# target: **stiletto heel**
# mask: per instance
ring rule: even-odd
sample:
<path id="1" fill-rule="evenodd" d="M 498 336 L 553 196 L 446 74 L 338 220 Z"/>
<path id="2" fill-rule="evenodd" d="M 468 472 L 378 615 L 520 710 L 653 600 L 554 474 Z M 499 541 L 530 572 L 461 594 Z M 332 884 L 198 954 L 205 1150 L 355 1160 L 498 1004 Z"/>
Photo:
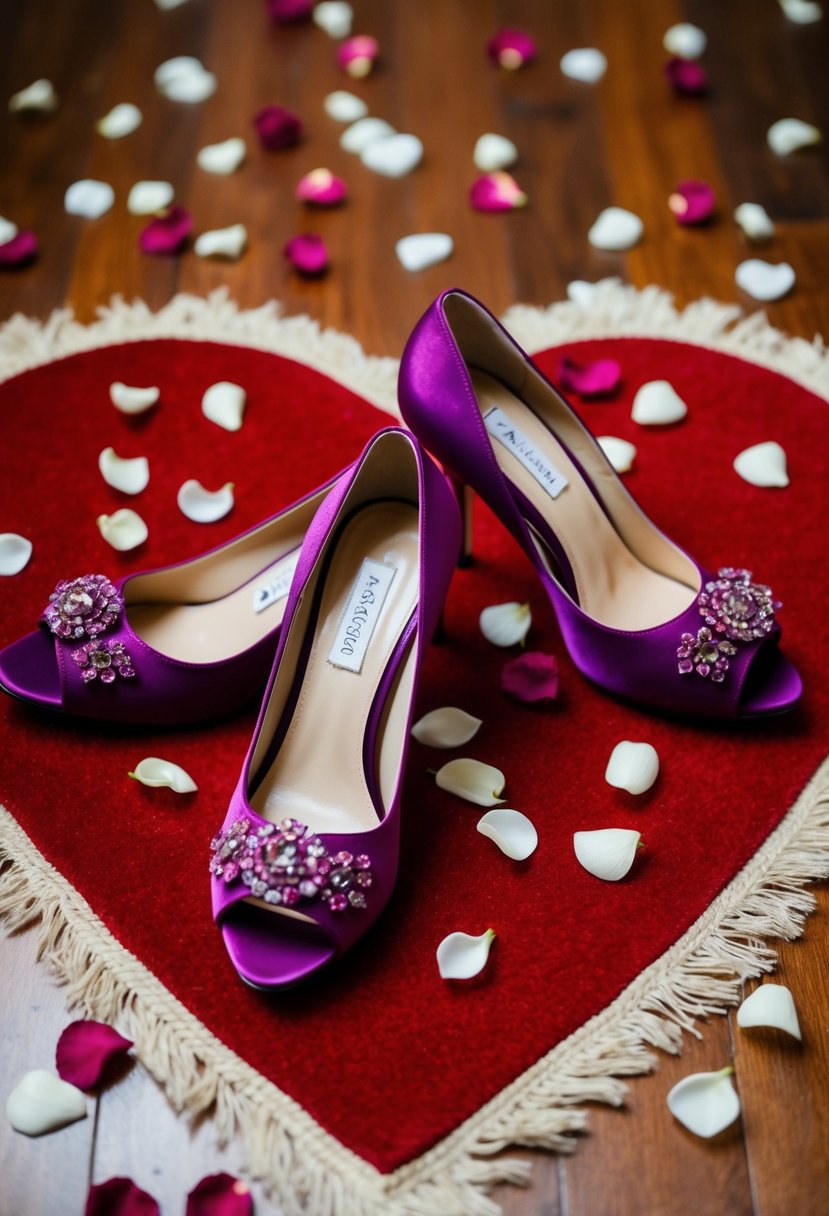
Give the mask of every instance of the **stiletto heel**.
<path id="1" fill-rule="evenodd" d="M 460 553 L 457 564 L 459 568 L 466 568 L 472 565 L 474 559 L 473 548 L 473 525 L 474 493 L 471 486 L 449 474 L 450 479 L 459 506 L 462 523 L 462 540 Z"/>
<path id="2" fill-rule="evenodd" d="M 803 690 L 799 674 L 780 650 L 775 601 L 769 588 L 753 581 L 749 571 L 729 566 L 711 574 L 652 525 L 628 493 L 595 440 L 573 410 L 492 315 L 478 301 L 460 290 L 442 293 L 416 326 L 400 361 L 399 406 L 407 425 L 466 493 L 470 487 L 485 500 L 530 557 L 557 616 L 565 645 L 581 673 L 605 690 L 650 708 L 707 717 L 751 717 L 783 712 L 795 706 Z M 464 553 L 469 551 L 469 517 L 466 513 Z"/>

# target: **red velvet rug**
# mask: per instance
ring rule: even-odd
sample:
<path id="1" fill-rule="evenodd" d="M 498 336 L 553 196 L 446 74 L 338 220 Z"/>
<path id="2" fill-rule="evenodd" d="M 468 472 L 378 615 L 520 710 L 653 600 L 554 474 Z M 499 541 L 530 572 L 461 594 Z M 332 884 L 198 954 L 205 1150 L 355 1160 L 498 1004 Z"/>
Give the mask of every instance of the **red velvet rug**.
<path id="1" fill-rule="evenodd" d="M 707 726 L 668 721 L 618 704 L 589 686 L 569 663 L 547 603 L 515 544 L 484 509 L 476 514 L 476 564 L 456 573 L 446 609 L 447 642 L 432 649 L 419 700 L 420 711 L 454 703 L 483 717 L 485 725 L 463 753 L 494 763 L 507 774 L 506 803 L 530 816 L 539 830 L 539 850 L 523 865 L 508 861 L 474 828 L 480 811 L 436 789 L 428 772 L 448 756 L 412 744 L 405 802 L 403 860 L 398 889 L 382 922 L 348 957 L 305 986 L 275 997 L 256 993 L 238 982 L 210 920 L 207 843 L 223 816 L 256 713 L 207 729 L 152 733 L 62 720 L 2 698 L 2 800 L 20 826 L 121 942 L 220 1040 L 292 1098 L 341 1143 L 385 1174 L 423 1154 L 610 1002 L 688 930 L 779 824 L 825 756 L 829 711 L 823 572 L 829 419 L 826 402 L 787 378 L 732 356 L 675 341 L 623 338 L 569 344 L 580 360 L 607 355 L 621 361 L 625 384 L 614 401 L 579 407 L 596 433 L 632 438 L 640 452 L 628 485 L 659 525 L 709 566 L 746 565 L 781 598 L 785 647 L 805 675 L 805 700 L 794 715 L 753 725 Z M 178 340 L 149 340 L 81 353 L 20 374 L 0 386 L 5 457 L 0 499 L 0 528 L 30 536 L 35 554 L 22 574 L 3 581 L 0 644 L 31 628 L 56 580 L 94 569 L 114 575 L 182 558 L 229 537 L 321 481 L 354 457 L 387 416 L 323 375 L 282 357 L 242 347 Z M 478 632 L 477 615 L 486 604 L 529 599 L 534 617 L 528 646 L 555 654 L 561 666 L 561 697 L 552 707 L 523 708 L 499 692 L 499 670 L 509 654 L 492 648 Z M 149 524 L 149 540 L 137 552 L 118 556 L 99 538 L 94 518 L 127 502 L 101 482 L 97 453 L 110 443 L 121 456 L 148 455 L 151 485 L 133 504 Z M 571 844 L 573 831 L 608 826 L 638 828 L 646 845 L 625 881 L 605 885 L 579 868 Z M 436 944 L 452 929 L 479 933 L 491 925 L 499 934 L 484 978 L 466 986 L 441 982 L 434 958 Z M 603 781 L 609 751 L 624 738 L 653 742 L 662 761 L 659 779 L 649 794 L 634 800 Z M 751 487 L 734 473 L 730 462 L 744 446 L 775 438 L 788 452 L 791 485 L 782 491 Z M 686 421 L 666 429 L 640 428 L 629 419 L 632 396 L 641 383 L 668 379 L 690 406 Z M 234 481 L 237 505 L 229 518 L 207 527 L 189 522 L 175 508 L 176 489 L 189 476 L 211 488 Z M 220 378 L 242 383 L 250 400 L 242 431 L 229 435 L 203 419 L 199 405 L 203 389 Z M 125 775 L 144 755 L 161 755 L 182 764 L 198 782 L 199 794 L 183 798 L 138 786 Z M 125 420 L 108 401 L 113 380 L 162 386 L 161 404 L 147 416 Z M 538 362 L 552 372 L 556 352 L 544 352 Z"/>

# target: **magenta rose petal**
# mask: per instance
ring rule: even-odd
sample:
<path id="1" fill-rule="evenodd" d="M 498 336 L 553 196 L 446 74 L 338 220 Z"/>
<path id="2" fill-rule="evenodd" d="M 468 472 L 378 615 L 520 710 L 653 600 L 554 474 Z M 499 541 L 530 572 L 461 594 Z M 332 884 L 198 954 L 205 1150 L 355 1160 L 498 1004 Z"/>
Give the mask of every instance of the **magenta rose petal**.
<path id="1" fill-rule="evenodd" d="M 698 180 L 688 180 L 679 183 L 669 198 L 668 204 L 679 224 L 688 225 L 703 223 L 711 217 L 715 208 L 715 195 L 713 189 L 708 183 Z"/>
<path id="2" fill-rule="evenodd" d="M 352 77 L 358 79 L 368 76 L 373 69 L 376 60 L 379 54 L 379 45 L 376 39 L 368 35 L 356 35 L 345 40 L 339 47 L 337 51 L 337 60 L 340 66 Z"/>
<path id="3" fill-rule="evenodd" d="M 252 1196 L 246 1184 L 226 1173 L 220 1173 L 202 1178 L 187 1196 L 185 1216 L 252 1216 L 253 1208 Z"/>
<path id="4" fill-rule="evenodd" d="M 527 703 L 534 703 L 545 700 L 555 700 L 558 694 L 559 686 L 558 664 L 554 656 L 534 651 L 529 651 L 504 664 L 501 674 L 501 686 L 503 691 L 520 701 Z"/>
<path id="5" fill-rule="evenodd" d="M 38 251 L 38 241 L 34 232 L 30 230 L 19 230 L 13 238 L 0 245 L 0 267 L 14 267 L 22 265 L 34 258 Z"/>
<path id="6" fill-rule="evenodd" d="M 300 274 L 310 277 L 322 275 L 328 269 L 328 252 L 322 237 L 316 234 L 296 235 L 288 241 L 283 248 L 284 255 Z"/>
<path id="7" fill-rule="evenodd" d="M 180 250 L 191 231 L 193 225 L 190 213 L 183 207 L 177 204 L 172 206 L 162 215 L 154 218 L 142 231 L 139 238 L 139 245 L 143 252 L 153 255 L 174 254 Z"/>
<path id="8" fill-rule="evenodd" d="M 676 93 L 683 96 L 702 96 L 708 91 L 709 84 L 707 72 L 699 62 L 674 56 L 665 63 L 664 71 L 666 78 Z"/>
<path id="9" fill-rule="evenodd" d="M 294 113 L 278 105 L 269 105 L 262 108 L 255 116 L 254 123 L 262 146 L 269 151 L 281 150 L 296 145 L 302 136 L 303 130 L 302 120 Z"/>
<path id="10" fill-rule="evenodd" d="M 99 1083 L 110 1061 L 126 1053 L 133 1045 L 132 1041 L 122 1036 L 107 1024 L 90 1020 L 78 1020 L 67 1026 L 60 1036 L 56 1048 L 56 1066 L 59 1077 L 83 1090 L 91 1089 Z"/>
<path id="11" fill-rule="evenodd" d="M 527 202 L 527 196 L 521 189 L 513 177 L 504 171 L 497 171 L 479 176 L 470 188 L 470 203 L 475 210 L 486 212 L 496 212 L 509 211 L 525 206 Z"/>
<path id="12" fill-rule="evenodd" d="M 84 1211 L 84 1216 L 160 1216 L 160 1209 L 156 1200 L 146 1192 L 140 1189 L 130 1178 L 116 1177 L 90 1187 Z"/>
<path id="13" fill-rule="evenodd" d="M 609 395 L 617 390 L 621 382 L 621 365 L 614 359 L 601 359 L 585 363 L 578 363 L 567 355 L 561 355 L 556 363 L 556 380 L 565 390 L 574 392 L 584 398 L 598 397 Z"/>
<path id="14" fill-rule="evenodd" d="M 297 199 L 309 205 L 323 207 L 335 206 L 343 202 L 347 195 L 347 189 L 345 181 L 331 173 L 328 169 L 318 168 L 303 176 L 298 183 L 296 190 Z"/>
<path id="15" fill-rule="evenodd" d="M 268 18 L 275 24 L 293 24 L 303 22 L 310 19 L 314 4 L 314 0 L 265 0 L 265 7 Z"/>
<path id="16" fill-rule="evenodd" d="M 537 46 L 535 40 L 527 33 L 513 29 L 503 29 L 493 36 L 487 44 L 487 53 L 493 65 L 512 71 L 516 70 L 535 59 L 537 54 Z"/>

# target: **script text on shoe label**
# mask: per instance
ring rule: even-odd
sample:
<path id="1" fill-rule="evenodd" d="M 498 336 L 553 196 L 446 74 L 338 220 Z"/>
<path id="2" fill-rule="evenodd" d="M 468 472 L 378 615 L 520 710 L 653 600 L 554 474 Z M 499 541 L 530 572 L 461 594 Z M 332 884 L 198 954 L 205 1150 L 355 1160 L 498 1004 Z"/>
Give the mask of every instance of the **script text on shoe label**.
<path id="1" fill-rule="evenodd" d="M 396 571 L 394 567 L 366 558 L 363 562 L 358 576 L 350 592 L 346 606 L 340 620 L 327 661 L 334 666 L 357 673 L 361 671 L 368 647 Z"/>
<path id="2" fill-rule="evenodd" d="M 556 498 L 568 484 L 567 478 L 552 465 L 533 443 L 511 420 L 503 410 L 495 406 L 483 417 L 488 432 L 516 457 L 523 466 L 546 491 L 552 498 Z"/>
<path id="3" fill-rule="evenodd" d="M 276 602 L 285 598 L 290 588 L 293 576 L 299 557 L 299 549 L 281 561 L 270 577 L 257 584 L 253 593 L 253 609 L 254 613 L 260 613 Z"/>

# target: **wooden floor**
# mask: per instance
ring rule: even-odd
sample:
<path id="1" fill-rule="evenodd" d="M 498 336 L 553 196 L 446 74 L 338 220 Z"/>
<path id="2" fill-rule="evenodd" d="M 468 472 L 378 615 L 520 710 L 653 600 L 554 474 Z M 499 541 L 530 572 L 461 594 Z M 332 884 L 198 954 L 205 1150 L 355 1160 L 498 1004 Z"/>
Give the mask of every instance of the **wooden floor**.
<path id="1" fill-rule="evenodd" d="M 804 339 L 829 332 L 829 173 L 823 148 L 778 160 L 765 144 L 766 129 L 780 117 L 800 117 L 829 132 L 829 15 L 811 27 L 788 23 L 775 0 L 522 0 L 355 0 L 356 30 L 377 35 L 383 58 L 375 77 L 353 86 L 375 114 L 422 138 L 426 157 L 415 173 L 397 181 L 374 176 L 337 147 L 337 126 L 322 112 L 323 95 L 348 84 L 334 63 L 333 43 L 314 27 L 268 28 L 260 0 L 191 0 L 169 13 L 147 0 L 4 0 L 0 6 L 0 214 L 38 232 L 43 253 L 29 269 L 0 273 L 0 322 L 19 311 L 42 319 L 68 303 L 86 320 L 116 292 L 158 308 L 180 289 L 201 295 L 223 285 L 243 307 L 273 299 L 356 336 L 370 353 L 397 356 L 414 321 L 440 288 L 456 282 L 501 311 L 515 301 L 544 305 L 564 297 L 568 281 L 615 275 L 638 286 L 659 284 L 685 303 L 704 295 L 756 308 L 734 285 L 734 267 L 751 253 L 730 215 L 742 200 L 763 203 L 778 227 L 766 257 L 794 265 L 798 284 L 787 298 L 766 308 L 772 324 Z M 590 1129 L 572 1158 L 537 1158 L 528 1191 L 501 1188 L 496 1197 L 510 1216 L 821 1216 L 829 1211 L 829 893 L 817 888 L 819 907 L 800 942 L 780 947 L 780 978 L 797 993 L 805 1044 L 734 1034 L 733 1017 L 713 1019 L 680 1059 L 664 1058 L 656 1075 L 633 1081 L 624 1111 L 591 1111 Z M 204 1173 L 240 1167 L 237 1151 L 215 1152 L 208 1124 L 193 1130 L 174 1118 L 154 1084 L 135 1066 L 97 1101 L 93 1117 L 55 1136 L 31 1141 L 0 1126 L 0 1212 L 5 1216 L 73 1216 L 82 1212 L 89 1182 L 129 1174 L 157 1197 L 165 1213 L 183 1212 L 185 1194 Z M 32 937 L 2 941 L 0 1076 L 4 1095 L 24 1070 L 51 1062 L 54 1042 L 66 1019 L 62 996 L 34 963 Z M 236 264 L 207 263 L 190 252 L 171 260 L 146 258 L 136 247 L 140 222 L 125 213 L 125 193 L 140 178 L 170 179 L 199 231 L 243 221 L 250 233 L 250 251 Z M 348 206 L 312 218 L 332 250 L 332 272 L 321 281 L 302 281 L 289 271 L 280 252 L 286 239 L 309 224 L 292 195 L 300 174 L 322 164 L 342 173 L 352 188 Z M 743 1120 L 709 1144 L 684 1133 L 665 1109 L 665 1093 L 679 1077 L 735 1063 Z M 530 199 L 525 211 L 505 216 L 474 214 L 467 204 L 473 142 L 487 130 L 508 135 L 521 151 L 515 174 Z M 662 32 L 681 19 L 706 29 L 712 91 L 706 100 L 676 100 L 663 81 Z M 151 76 L 158 63 L 178 53 L 198 55 L 219 77 L 218 93 L 202 105 L 176 105 L 155 94 Z M 646 236 L 635 250 L 617 255 L 593 252 L 585 234 L 600 210 L 611 203 L 629 207 L 644 219 Z M 304 117 L 308 135 L 296 150 L 268 155 L 257 148 L 250 124 L 256 109 L 276 101 Z M 537 64 L 509 77 L 491 70 L 482 51 L 488 35 L 507 24 L 534 32 L 541 47 Z M 679 229 L 666 204 L 674 185 L 683 178 L 704 178 L 717 190 L 718 218 L 703 230 Z M 414 275 L 404 272 L 393 254 L 398 237 L 429 229 L 450 232 L 457 246 L 452 262 Z M 66 216 L 62 206 L 65 186 L 87 175 L 113 183 L 118 205 L 95 223 Z M 248 163 L 230 179 L 211 178 L 194 165 L 199 146 L 240 134 L 249 139 Z M 62 100 L 58 114 L 43 120 L 9 116 L 3 99 L 41 75 L 52 80 Z M 606 52 L 610 70 L 596 87 L 565 80 L 557 65 L 563 51 L 593 44 Z M 107 142 L 94 132 L 94 121 L 124 99 L 140 105 L 145 123 L 123 142 Z M 256 1191 L 258 1216 L 276 1215 Z"/>

